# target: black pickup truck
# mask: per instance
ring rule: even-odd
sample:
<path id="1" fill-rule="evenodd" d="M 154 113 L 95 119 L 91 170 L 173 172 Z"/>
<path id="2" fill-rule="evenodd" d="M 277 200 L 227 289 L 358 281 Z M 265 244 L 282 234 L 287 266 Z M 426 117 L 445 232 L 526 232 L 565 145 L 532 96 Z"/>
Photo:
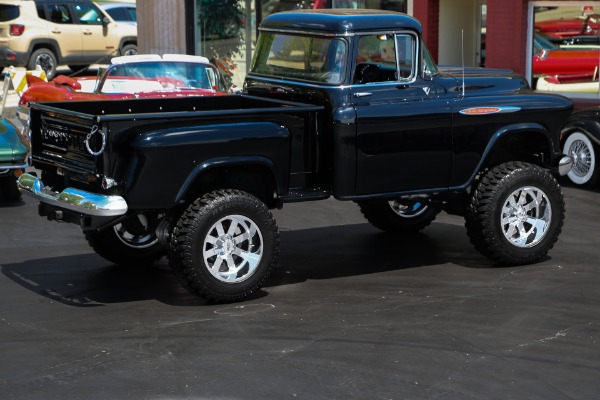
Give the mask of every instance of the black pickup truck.
<path id="1" fill-rule="evenodd" d="M 241 95 L 223 97 L 31 104 L 29 127 L 34 165 L 42 175 L 24 174 L 18 179 L 21 190 L 39 200 L 39 214 L 52 220 L 78 223 L 96 253 L 117 264 L 150 263 L 166 255 L 179 280 L 192 292 L 214 301 L 236 301 L 259 289 L 276 264 L 279 245 L 278 229 L 270 210 L 291 202 L 325 199 L 329 197 L 356 202 L 369 222 L 387 232 L 407 234 L 427 227 L 441 210 L 465 217 L 468 236 L 479 251 L 502 266 L 538 262 L 552 248 L 561 231 L 565 213 L 563 195 L 554 175 L 568 173 L 573 160 L 560 152 L 559 132 L 572 109 L 572 103 L 563 97 L 533 93 L 525 80 L 511 71 L 436 67 L 422 40 L 420 22 L 404 14 L 371 10 L 312 10 L 273 14 L 262 22 L 256 52 Z"/>

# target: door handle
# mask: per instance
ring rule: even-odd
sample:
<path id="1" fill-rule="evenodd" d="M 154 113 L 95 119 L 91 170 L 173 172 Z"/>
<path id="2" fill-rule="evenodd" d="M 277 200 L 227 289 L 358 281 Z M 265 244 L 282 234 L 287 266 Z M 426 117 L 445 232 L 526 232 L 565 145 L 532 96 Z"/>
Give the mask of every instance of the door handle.
<path id="1" fill-rule="evenodd" d="M 369 92 L 356 92 L 358 93 L 354 93 L 354 97 L 358 98 L 363 97 L 371 96 L 373 94 Z"/>
<path id="2" fill-rule="evenodd" d="M 55 28 L 51 30 L 52 33 L 59 34 L 61 33 L 61 30 Z"/>
<path id="3" fill-rule="evenodd" d="M 90 35 L 93 33 L 90 31 L 84 31 L 83 34 L 86 35 Z"/>

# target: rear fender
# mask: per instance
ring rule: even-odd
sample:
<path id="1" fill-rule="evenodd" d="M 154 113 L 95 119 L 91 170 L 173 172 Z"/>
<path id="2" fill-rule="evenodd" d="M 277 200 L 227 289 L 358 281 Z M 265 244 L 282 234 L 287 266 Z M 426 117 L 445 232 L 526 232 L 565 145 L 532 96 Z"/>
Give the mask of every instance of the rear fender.
<path id="1" fill-rule="evenodd" d="M 188 176 L 176 197 L 176 203 L 187 203 L 192 201 L 203 193 L 220 188 L 237 189 L 250 193 L 271 207 L 274 206 L 279 195 L 285 191 L 285 184 L 278 177 L 277 167 L 273 161 L 265 157 L 259 156 L 244 156 L 235 158 L 227 157 L 210 159 L 197 166 Z"/>

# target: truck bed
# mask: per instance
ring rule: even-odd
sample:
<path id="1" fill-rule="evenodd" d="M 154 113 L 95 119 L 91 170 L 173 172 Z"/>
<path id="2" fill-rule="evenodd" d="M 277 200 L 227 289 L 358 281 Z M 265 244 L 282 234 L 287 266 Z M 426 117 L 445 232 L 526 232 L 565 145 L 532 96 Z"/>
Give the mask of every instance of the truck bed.
<path id="1" fill-rule="evenodd" d="M 283 168 L 277 168 L 279 189 L 285 193 L 289 180 L 299 176 L 301 180 L 316 168 L 314 158 L 305 155 L 306 150 L 316 148 L 317 115 L 324 107 L 243 95 L 217 97 L 196 97 L 111 101 L 113 100 L 70 102 L 32 103 L 30 111 L 33 162 L 35 167 L 43 171 L 45 176 L 55 176 L 61 179 L 50 182 L 45 178 L 44 183 L 58 189 L 68 186 L 89 191 L 98 191 L 102 176 L 121 181 L 117 188 L 121 195 L 127 197 L 130 190 L 136 189 L 136 193 L 147 193 L 138 189 L 144 185 L 150 187 L 160 181 L 163 192 L 176 192 L 189 174 L 199 167 L 196 162 L 222 157 L 224 153 L 230 158 L 251 155 L 267 160 Z M 128 197 L 132 205 L 156 206 L 147 202 L 153 198 L 162 206 L 174 200 L 176 194 L 171 193 L 170 198 L 142 195 L 139 199 Z M 130 178 L 131 168 L 140 168 L 141 163 L 146 165 L 143 175 L 136 170 L 136 179 Z"/>
<path id="2" fill-rule="evenodd" d="M 191 97 L 156 99 L 107 100 L 40 103 L 32 103 L 31 108 L 32 112 L 38 111 L 56 113 L 67 116 L 93 120 L 97 122 L 120 120 L 147 119 L 157 118 L 161 119 L 186 116 L 194 116 L 201 117 L 206 116 L 237 115 L 286 111 L 296 112 L 315 111 L 321 110 L 323 107 L 273 99 L 244 95 L 233 95 L 229 96 L 205 97 Z"/>

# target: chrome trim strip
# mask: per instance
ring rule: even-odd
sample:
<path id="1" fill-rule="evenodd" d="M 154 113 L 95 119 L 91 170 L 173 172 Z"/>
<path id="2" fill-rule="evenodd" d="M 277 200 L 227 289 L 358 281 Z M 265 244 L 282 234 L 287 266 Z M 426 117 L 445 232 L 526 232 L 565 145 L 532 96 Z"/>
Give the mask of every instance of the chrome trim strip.
<path id="1" fill-rule="evenodd" d="M 117 216 L 125 214 L 128 209 L 126 201 L 120 196 L 100 195 L 73 188 L 67 188 L 60 193 L 52 193 L 44 192 L 44 185 L 40 178 L 25 172 L 18 179 L 18 185 L 22 192 L 35 198 L 43 203 L 77 212 L 85 215 L 100 216 Z"/>
<path id="2" fill-rule="evenodd" d="M 560 159 L 558 167 L 558 172 L 560 176 L 564 176 L 567 175 L 570 170 L 571 170 L 574 163 L 572 157 L 564 155 L 561 159 Z"/>
<path id="3" fill-rule="evenodd" d="M 0 170 L 9 170 L 20 169 L 24 169 L 30 166 L 30 164 L 26 163 L 24 164 L 17 165 L 13 164 L 9 165 L 4 165 L 0 164 Z"/>

